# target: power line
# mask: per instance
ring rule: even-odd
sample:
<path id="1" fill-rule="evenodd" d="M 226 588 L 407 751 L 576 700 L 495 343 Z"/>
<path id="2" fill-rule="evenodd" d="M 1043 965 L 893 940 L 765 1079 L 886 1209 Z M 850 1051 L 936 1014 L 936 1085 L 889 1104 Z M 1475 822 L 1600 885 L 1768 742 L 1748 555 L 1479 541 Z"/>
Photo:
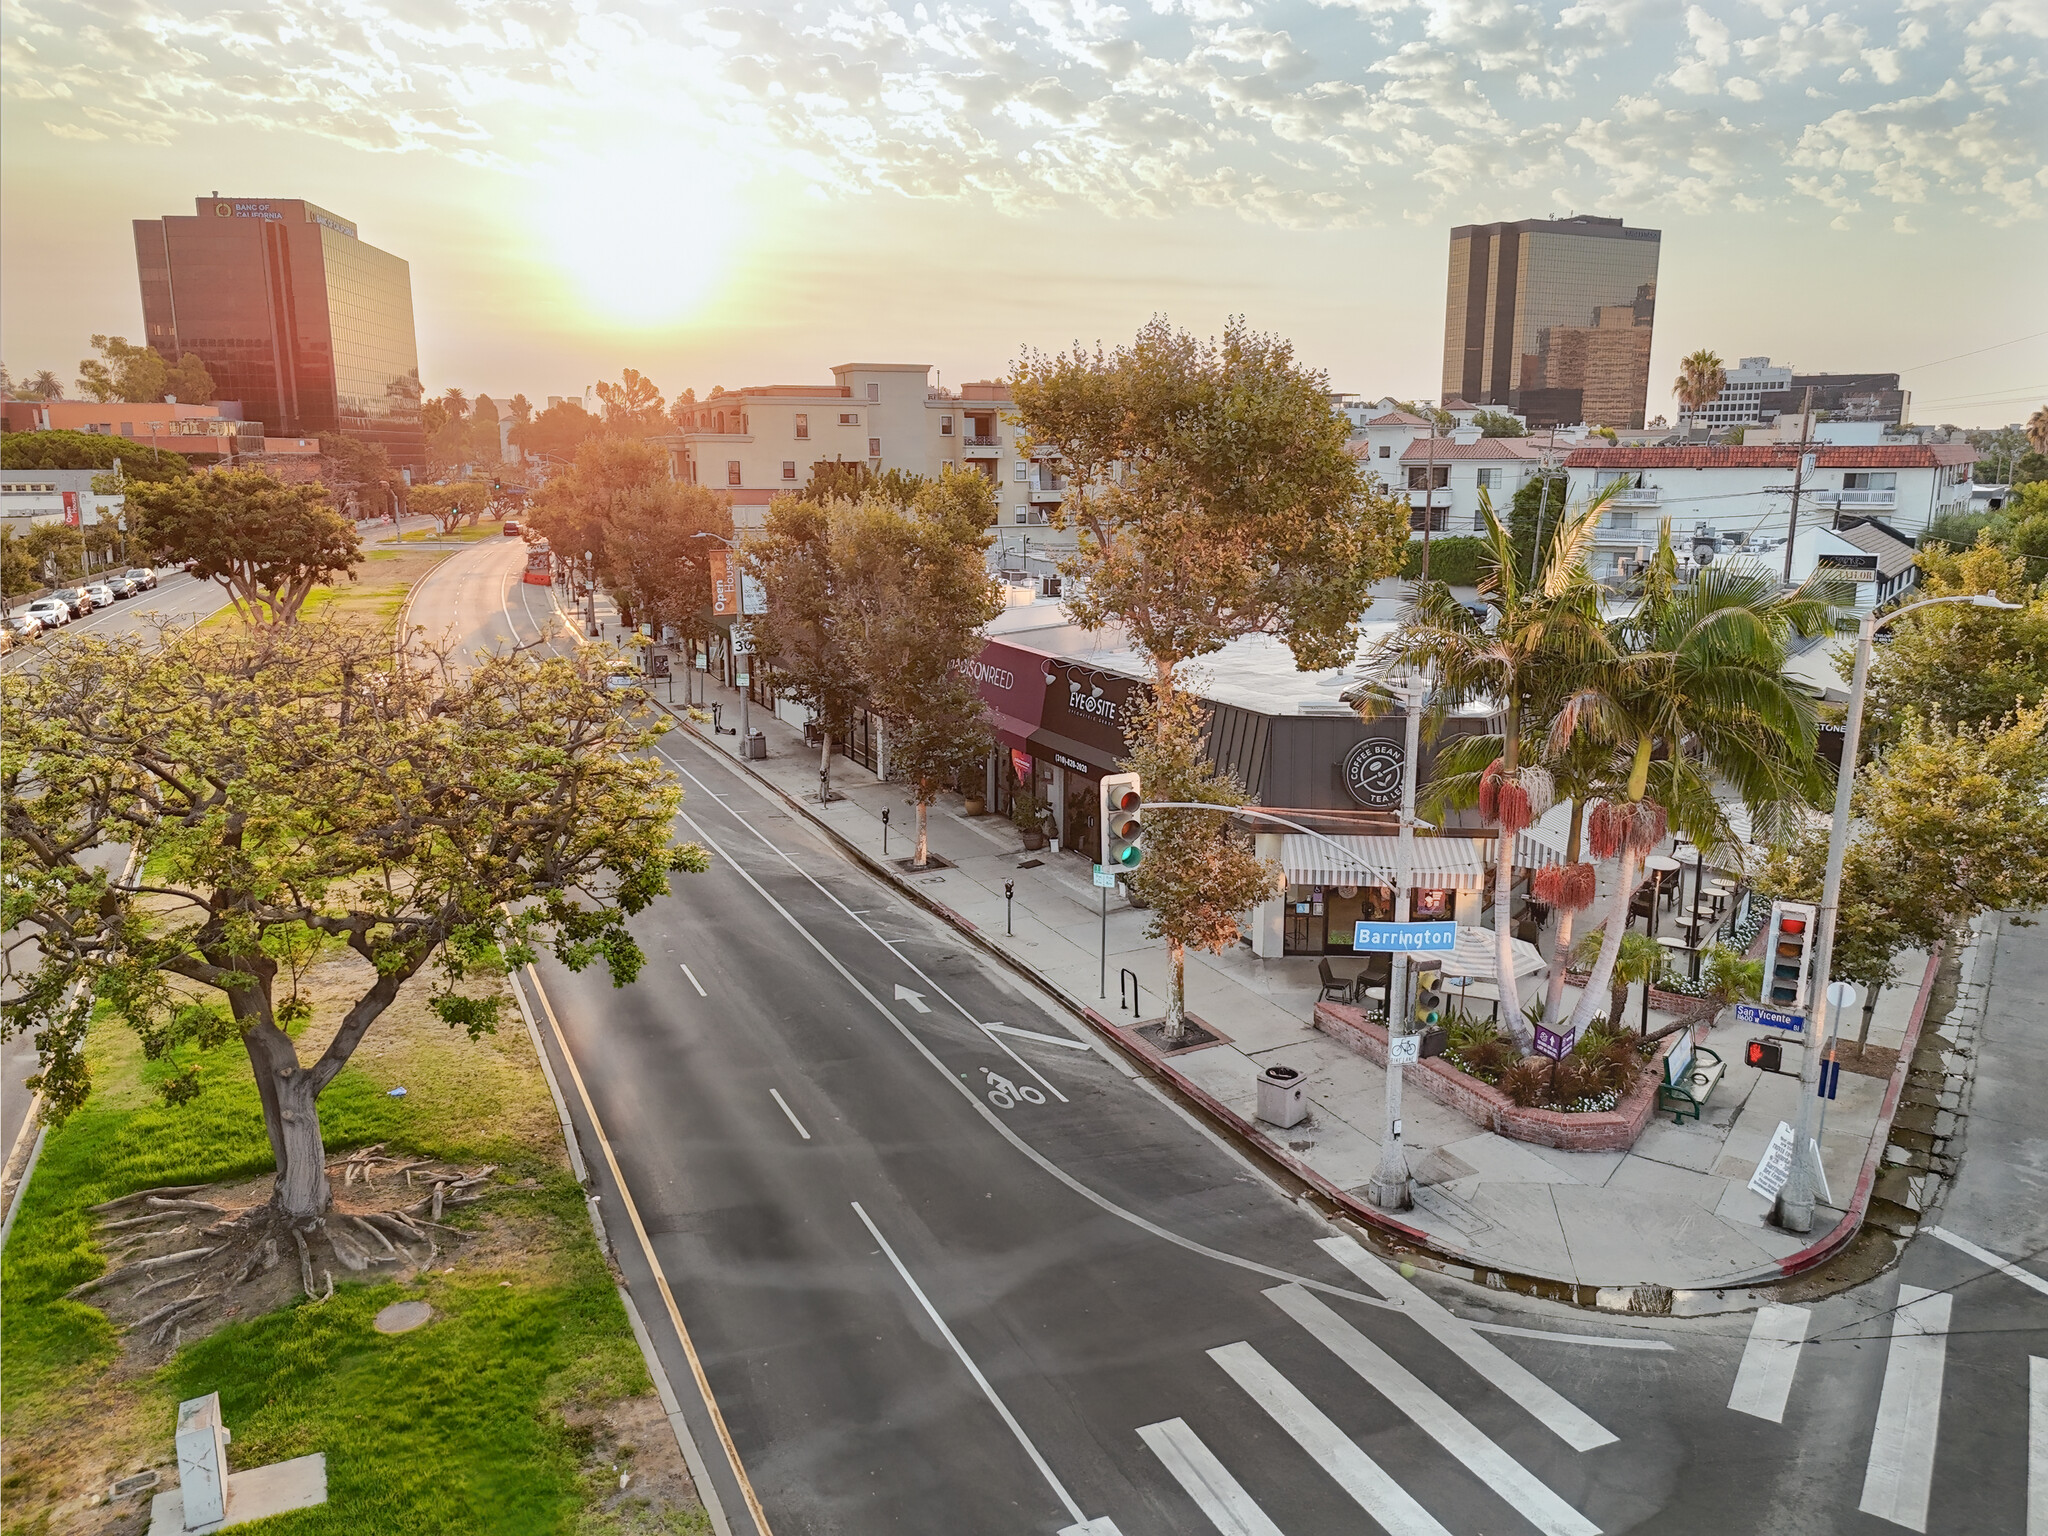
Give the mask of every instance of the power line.
<path id="1" fill-rule="evenodd" d="M 1918 372 L 1948 363 L 2035 339 L 2048 335 L 2048 329 L 2030 335 L 2012 339 L 1939 360 L 1928 364 L 1917 365 L 1902 372 Z"/>

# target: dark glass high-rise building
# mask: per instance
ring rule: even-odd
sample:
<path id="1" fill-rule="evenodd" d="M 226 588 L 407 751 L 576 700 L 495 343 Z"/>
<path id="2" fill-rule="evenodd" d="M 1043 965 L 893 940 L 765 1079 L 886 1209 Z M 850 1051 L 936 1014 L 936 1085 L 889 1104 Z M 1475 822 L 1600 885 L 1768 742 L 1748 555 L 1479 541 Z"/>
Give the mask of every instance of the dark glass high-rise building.
<path id="1" fill-rule="evenodd" d="M 1518 410 L 1534 425 L 1590 424 L 1640 428 L 1644 425 L 1661 231 L 1625 227 L 1620 219 L 1579 216 L 1456 227 L 1451 233 L 1442 385 L 1443 397 Z"/>
<path id="2" fill-rule="evenodd" d="M 342 434 L 384 444 L 395 465 L 424 465 L 420 386 L 408 263 L 359 239 L 355 225 L 301 199 L 197 198 L 197 215 L 133 221 L 147 342 L 170 358 L 192 352 L 205 362 L 221 399 L 235 400 L 272 435 Z"/>

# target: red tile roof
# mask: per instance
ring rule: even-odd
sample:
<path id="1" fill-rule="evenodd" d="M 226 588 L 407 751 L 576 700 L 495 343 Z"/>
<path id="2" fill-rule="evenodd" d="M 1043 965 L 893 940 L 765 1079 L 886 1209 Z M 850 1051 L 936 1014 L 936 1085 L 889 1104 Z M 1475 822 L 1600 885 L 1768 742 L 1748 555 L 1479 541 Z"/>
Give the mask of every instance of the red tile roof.
<path id="1" fill-rule="evenodd" d="M 1436 439 L 1433 446 L 1434 461 L 1441 463 L 1457 460 L 1515 460 L 1541 458 L 1543 450 L 1531 445 L 1527 438 L 1502 438 L 1480 439 L 1477 443 L 1462 444 L 1443 438 Z M 1432 442 L 1426 438 L 1409 442 L 1401 456 L 1402 463 L 1429 463 L 1432 457 Z"/>
<path id="2" fill-rule="evenodd" d="M 1760 445 L 1655 447 L 1585 446 L 1573 450 L 1566 463 L 1572 468 L 1614 469 L 1737 468 L 1791 469 L 1800 457 L 1798 443 Z M 1815 451 L 1819 468 L 1852 469 L 1918 468 L 1971 463 L 1978 458 L 1977 450 L 1965 444 L 1891 444 L 1869 445 L 1816 446 Z"/>
<path id="3" fill-rule="evenodd" d="M 1431 424 L 1423 417 L 1400 411 L 1395 411 L 1377 417 L 1369 418 L 1367 422 L 1368 426 L 1427 426 Z"/>

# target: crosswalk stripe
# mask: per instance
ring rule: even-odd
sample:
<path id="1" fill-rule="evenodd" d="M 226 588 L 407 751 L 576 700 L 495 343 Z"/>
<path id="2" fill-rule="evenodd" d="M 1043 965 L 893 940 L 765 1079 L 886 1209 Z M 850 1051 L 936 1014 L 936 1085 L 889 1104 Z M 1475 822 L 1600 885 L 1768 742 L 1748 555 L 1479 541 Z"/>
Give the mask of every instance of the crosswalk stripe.
<path id="1" fill-rule="evenodd" d="M 1321 1300 L 1297 1284 L 1270 1288 L 1264 1294 L 1547 1536 L 1599 1536 L 1599 1528 L 1519 1464 L 1435 1392 Z"/>
<path id="2" fill-rule="evenodd" d="M 1951 1295 L 1901 1283 L 1859 1510 L 1922 1533 L 1926 1527 L 1940 1412 Z"/>
<path id="3" fill-rule="evenodd" d="M 2029 1390 L 2030 1406 L 2028 1494 L 2026 1536 L 2048 1536 L 2048 1358 L 2030 1357 Z"/>
<path id="4" fill-rule="evenodd" d="M 1927 1229 L 1929 1234 L 2011 1278 L 2044 1294 L 2048 1294 L 2048 1280 L 2004 1259 L 1998 1255 L 1938 1225 Z"/>
<path id="5" fill-rule="evenodd" d="M 1484 1379 L 1508 1396 L 1576 1450 L 1583 1452 L 1616 1442 L 1618 1437 L 1476 1332 L 1468 1322 L 1456 1316 L 1369 1253 L 1353 1238 L 1342 1236 L 1319 1240 L 1318 1245 L 1367 1285 L 1398 1304 L 1430 1334 Z"/>
<path id="6" fill-rule="evenodd" d="M 1141 1427 L 1137 1433 L 1222 1536 L 1284 1536 L 1185 1421 L 1177 1418 Z"/>
<path id="7" fill-rule="evenodd" d="M 1390 1536 L 1449 1536 L 1448 1531 L 1308 1399 L 1244 1341 L 1209 1350 L 1209 1354 Z"/>
<path id="8" fill-rule="evenodd" d="M 1728 1404 L 1730 1409 L 1781 1424 L 1810 1320 L 1810 1310 L 1804 1307 L 1767 1305 L 1757 1311 Z"/>

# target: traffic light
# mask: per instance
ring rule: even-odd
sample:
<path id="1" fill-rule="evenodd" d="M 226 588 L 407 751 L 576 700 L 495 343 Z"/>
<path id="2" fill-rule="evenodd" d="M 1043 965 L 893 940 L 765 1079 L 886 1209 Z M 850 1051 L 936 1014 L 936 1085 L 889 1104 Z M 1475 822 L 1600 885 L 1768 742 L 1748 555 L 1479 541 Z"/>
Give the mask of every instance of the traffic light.
<path id="1" fill-rule="evenodd" d="M 1127 873 L 1137 871 L 1143 859 L 1142 791 L 1140 776 L 1134 773 L 1104 775 L 1099 786 L 1099 799 L 1101 838 L 1101 864 L 1112 870 Z"/>
<path id="2" fill-rule="evenodd" d="M 1804 1013 L 1808 1007 L 1811 962 L 1817 912 L 1814 904 L 1782 900 L 1773 901 L 1764 952 L 1765 972 L 1761 1001 L 1770 1007 L 1792 1013 Z"/>
<path id="3" fill-rule="evenodd" d="M 1421 1033 L 1436 1029 L 1441 1023 L 1446 1005 L 1446 996 L 1441 984 L 1443 974 L 1437 970 L 1422 970 L 1417 973 L 1413 1017 L 1416 1032 Z"/>
<path id="4" fill-rule="evenodd" d="M 1745 1061 L 1748 1066 L 1775 1073 L 1781 1069 L 1783 1050 L 1780 1042 L 1762 1039 L 1752 1039 L 1746 1046 Z"/>

